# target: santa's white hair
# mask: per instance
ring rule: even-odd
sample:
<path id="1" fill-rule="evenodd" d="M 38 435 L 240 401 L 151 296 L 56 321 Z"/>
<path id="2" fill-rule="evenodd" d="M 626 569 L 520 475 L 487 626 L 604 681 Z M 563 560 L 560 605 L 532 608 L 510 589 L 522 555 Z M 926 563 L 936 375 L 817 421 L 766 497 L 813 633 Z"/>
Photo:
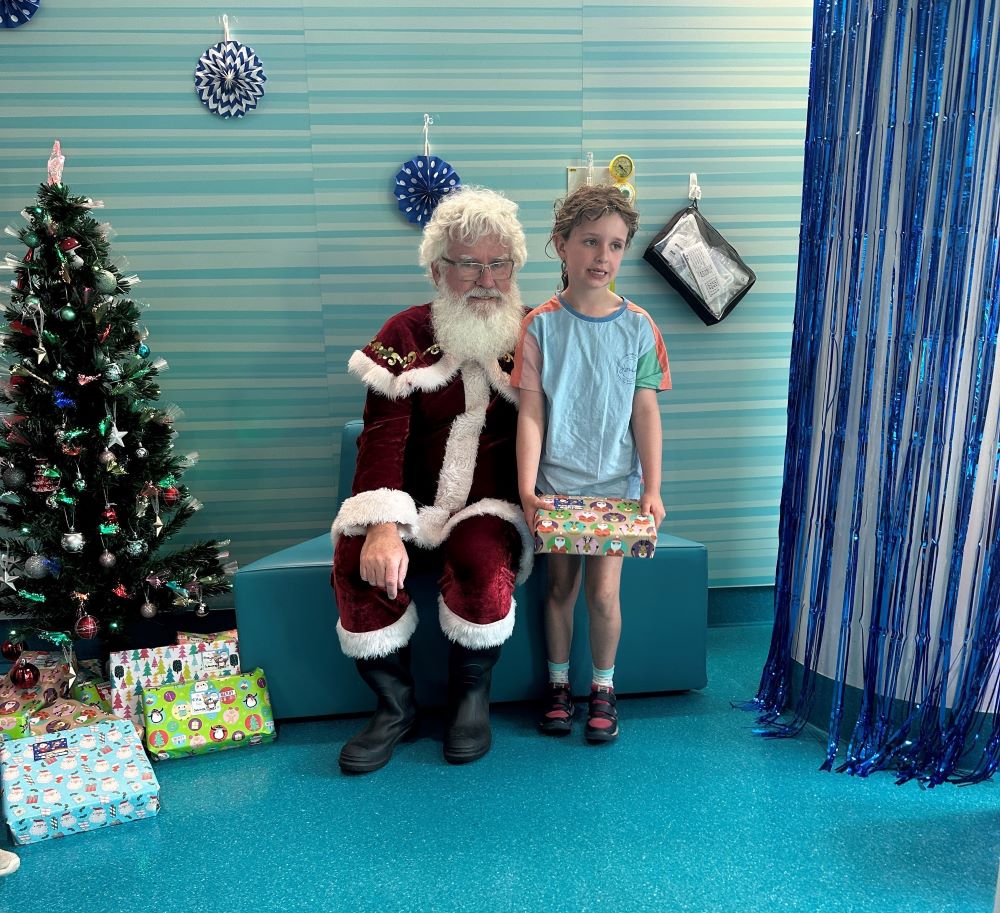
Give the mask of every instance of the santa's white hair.
<path id="1" fill-rule="evenodd" d="M 499 193 L 486 188 L 464 186 L 445 196 L 438 204 L 424 229 L 419 258 L 420 265 L 426 268 L 432 279 L 431 267 L 447 254 L 448 246 L 454 242 L 471 246 L 486 238 L 496 238 L 509 249 L 516 270 L 523 266 L 527 258 L 526 240 L 523 229 L 517 217 L 518 205 Z"/>

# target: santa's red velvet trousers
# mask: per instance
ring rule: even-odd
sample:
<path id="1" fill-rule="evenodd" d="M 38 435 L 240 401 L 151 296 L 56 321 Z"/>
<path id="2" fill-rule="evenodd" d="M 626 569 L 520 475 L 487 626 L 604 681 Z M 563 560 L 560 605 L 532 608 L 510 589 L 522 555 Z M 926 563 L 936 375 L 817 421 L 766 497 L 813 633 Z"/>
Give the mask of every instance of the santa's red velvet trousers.
<path id="1" fill-rule="evenodd" d="M 457 619 L 448 636 L 473 649 L 481 644 L 476 629 L 503 621 L 511 611 L 516 572 L 521 550 L 521 539 L 512 524 L 496 516 L 471 516 L 456 525 L 446 540 L 437 549 L 423 549 L 411 542 L 405 543 L 410 560 L 407 577 L 434 569 L 440 571 L 439 586 L 443 603 Z M 399 621 L 413 600 L 404 585 L 391 600 L 384 590 L 371 586 L 360 578 L 360 556 L 365 536 L 344 536 L 338 540 L 334 556 L 332 580 L 342 628 L 352 634 L 375 634 Z"/>

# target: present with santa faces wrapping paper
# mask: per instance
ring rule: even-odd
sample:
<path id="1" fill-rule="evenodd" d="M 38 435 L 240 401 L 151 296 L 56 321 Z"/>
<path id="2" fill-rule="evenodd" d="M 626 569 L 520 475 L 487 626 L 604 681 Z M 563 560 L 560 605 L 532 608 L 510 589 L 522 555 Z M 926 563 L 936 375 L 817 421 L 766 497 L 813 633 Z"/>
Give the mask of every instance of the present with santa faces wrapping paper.
<path id="1" fill-rule="evenodd" d="M 533 528 L 536 554 L 559 553 L 616 557 L 651 558 L 654 554 L 657 535 L 656 526 L 652 517 L 640 513 L 639 502 L 631 499 L 584 496 L 543 495 L 544 507 L 535 511 Z"/>
<path id="2" fill-rule="evenodd" d="M 159 785 L 132 725 L 123 720 L 104 720 L 87 727 L 41 736 L 33 736 L 0 743 L 0 808 L 17 844 L 26 844 L 156 815 L 159 808 Z"/>

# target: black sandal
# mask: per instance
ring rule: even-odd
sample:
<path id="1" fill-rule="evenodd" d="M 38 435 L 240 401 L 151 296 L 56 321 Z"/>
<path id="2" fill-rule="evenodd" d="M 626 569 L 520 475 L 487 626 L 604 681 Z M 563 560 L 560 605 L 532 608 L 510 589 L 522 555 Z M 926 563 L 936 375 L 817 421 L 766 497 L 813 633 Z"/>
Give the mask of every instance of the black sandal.
<path id="1" fill-rule="evenodd" d="M 619 733 L 616 703 L 616 696 L 614 690 L 609 688 L 595 688 L 590 692 L 588 719 L 585 732 L 586 739 L 591 742 L 609 742 L 615 740 Z M 594 725 L 600 720 L 606 725 Z"/>
<path id="2" fill-rule="evenodd" d="M 543 733 L 563 735 L 571 731 L 575 707 L 569 685 L 565 683 L 555 683 L 549 682 L 548 707 L 539 721 L 539 727 Z"/>

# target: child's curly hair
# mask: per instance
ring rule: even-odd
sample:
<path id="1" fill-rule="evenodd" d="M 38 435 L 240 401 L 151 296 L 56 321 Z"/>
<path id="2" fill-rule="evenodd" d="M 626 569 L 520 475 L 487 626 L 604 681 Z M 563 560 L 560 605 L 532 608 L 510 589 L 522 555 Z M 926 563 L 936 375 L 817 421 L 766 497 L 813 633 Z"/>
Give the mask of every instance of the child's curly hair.
<path id="1" fill-rule="evenodd" d="M 557 237 L 568 239 L 573 229 L 582 223 L 595 221 L 609 214 L 618 214 L 623 220 L 627 228 L 626 247 L 628 247 L 639 226 L 639 215 L 628 198 L 612 184 L 599 184 L 581 186 L 554 204 L 555 218 L 549 241 L 546 247 Z M 568 278 L 564 267 L 561 274 L 564 289 Z"/>

